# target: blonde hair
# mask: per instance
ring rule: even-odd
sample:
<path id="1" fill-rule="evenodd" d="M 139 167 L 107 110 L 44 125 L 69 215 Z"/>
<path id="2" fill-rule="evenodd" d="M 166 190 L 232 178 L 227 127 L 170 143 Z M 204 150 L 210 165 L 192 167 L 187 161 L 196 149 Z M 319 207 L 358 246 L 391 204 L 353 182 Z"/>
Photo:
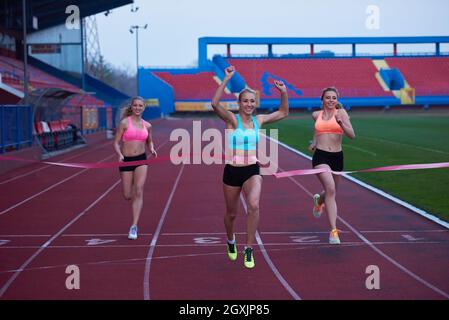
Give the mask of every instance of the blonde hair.
<path id="1" fill-rule="evenodd" d="M 253 96 L 257 96 L 256 91 L 253 90 L 249 88 L 247 88 L 243 89 L 239 94 L 238 97 L 238 101 L 240 102 L 243 95 L 243 94 L 249 92 L 247 93 L 251 93 L 255 95 Z"/>
<path id="2" fill-rule="evenodd" d="M 338 99 L 339 97 L 340 99 L 340 94 L 338 90 L 334 87 L 328 87 L 324 89 L 323 90 L 321 96 L 321 100 L 325 99 L 324 98 L 325 93 L 329 91 L 332 91 L 336 93 Z"/>
<path id="3" fill-rule="evenodd" d="M 331 91 L 336 93 L 338 99 L 340 98 L 340 94 L 338 90 L 335 87 L 331 86 L 333 87 L 328 87 L 324 89 L 323 90 L 321 96 L 321 102 L 324 98 L 324 96 L 326 92 Z M 341 109 L 343 107 L 341 103 L 339 102 L 337 102 L 336 107 L 337 109 Z"/>
<path id="4" fill-rule="evenodd" d="M 138 96 L 136 96 L 131 99 L 129 104 L 125 107 L 122 109 L 121 114 L 120 120 L 122 120 L 132 115 L 132 107 L 135 100 L 139 100 L 143 102 L 144 102 L 144 99 L 142 97 Z"/>

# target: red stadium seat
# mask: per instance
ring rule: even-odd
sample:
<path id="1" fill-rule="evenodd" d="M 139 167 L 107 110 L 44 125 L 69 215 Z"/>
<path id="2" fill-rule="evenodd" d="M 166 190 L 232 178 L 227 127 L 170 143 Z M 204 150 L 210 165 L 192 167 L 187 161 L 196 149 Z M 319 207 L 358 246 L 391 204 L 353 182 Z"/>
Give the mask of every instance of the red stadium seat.
<path id="1" fill-rule="evenodd" d="M 290 97 L 295 98 L 315 98 L 320 96 L 322 89 L 329 86 L 336 86 L 344 97 L 369 97 L 374 96 L 379 97 L 392 96 L 392 93 L 384 91 L 375 77 L 377 70 L 371 59 L 366 58 L 344 59 L 332 58 L 326 59 L 322 58 L 310 59 L 240 59 L 235 58 L 227 60 L 230 64 L 235 66 L 238 72 L 242 75 L 248 86 L 261 92 L 261 99 L 277 98 L 264 92 L 261 80 L 264 73 L 269 73 L 284 80 L 301 91 L 303 95 L 298 95 L 293 91 L 289 90 Z M 275 90 L 269 93 L 275 93 Z"/>

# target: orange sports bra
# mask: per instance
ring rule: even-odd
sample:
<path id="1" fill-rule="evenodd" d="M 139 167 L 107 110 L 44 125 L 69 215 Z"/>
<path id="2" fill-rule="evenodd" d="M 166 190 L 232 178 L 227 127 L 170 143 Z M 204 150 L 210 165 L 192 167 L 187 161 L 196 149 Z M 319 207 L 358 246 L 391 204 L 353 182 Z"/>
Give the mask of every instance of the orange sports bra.
<path id="1" fill-rule="evenodd" d="M 127 117 L 128 121 L 128 126 L 127 128 L 123 134 L 122 139 L 124 141 L 146 141 L 148 137 L 148 131 L 145 126 L 142 119 L 142 121 L 141 121 L 143 128 L 141 129 L 137 129 L 133 126 L 132 122 L 131 117 Z"/>
<path id="2" fill-rule="evenodd" d="M 335 115 L 336 110 L 334 110 L 334 112 L 332 116 L 329 120 L 324 120 L 322 119 L 323 111 L 320 111 L 318 116 L 315 122 L 315 134 L 318 135 L 328 133 L 341 135 L 343 134 L 343 130 L 336 120 Z"/>

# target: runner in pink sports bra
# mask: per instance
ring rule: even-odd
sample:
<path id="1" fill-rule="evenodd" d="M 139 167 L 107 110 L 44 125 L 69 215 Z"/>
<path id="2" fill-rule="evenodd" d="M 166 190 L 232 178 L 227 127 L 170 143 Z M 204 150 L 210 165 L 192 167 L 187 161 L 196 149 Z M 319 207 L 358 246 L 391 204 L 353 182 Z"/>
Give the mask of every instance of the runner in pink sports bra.
<path id="1" fill-rule="evenodd" d="M 131 100 L 131 105 L 126 109 L 118 127 L 114 143 L 114 148 L 119 157 L 119 161 L 124 162 L 145 161 L 147 158 L 146 149 L 148 149 L 153 156 L 157 156 L 154 146 L 151 133 L 152 129 L 151 124 L 143 120 L 142 116 L 144 109 L 144 99 L 137 97 Z M 133 221 L 127 237 L 132 240 L 137 239 L 137 226 L 143 205 L 143 190 L 147 175 L 147 170 L 148 166 L 144 164 L 119 167 L 122 181 L 123 193 L 126 200 L 132 200 Z"/>
<path id="2" fill-rule="evenodd" d="M 122 141 L 141 141 L 145 142 L 147 140 L 148 136 L 148 131 L 142 119 L 141 120 L 142 129 L 136 129 L 132 123 L 133 122 L 130 115 L 127 118 L 128 123 L 128 127 L 127 128 L 124 132 L 122 137 Z"/>

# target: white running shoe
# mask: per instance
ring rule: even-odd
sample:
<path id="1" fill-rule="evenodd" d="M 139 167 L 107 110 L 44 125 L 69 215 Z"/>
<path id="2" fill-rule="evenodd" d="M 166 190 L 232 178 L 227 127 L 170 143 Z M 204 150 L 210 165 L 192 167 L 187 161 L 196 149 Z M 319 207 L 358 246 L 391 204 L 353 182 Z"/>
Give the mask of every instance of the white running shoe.
<path id="1" fill-rule="evenodd" d="M 340 240 L 338 233 L 341 232 L 341 231 L 337 229 L 332 229 L 329 236 L 329 243 L 332 244 L 339 244 L 341 243 Z"/>
<path id="2" fill-rule="evenodd" d="M 129 231 L 128 239 L 135 240 L 137 239 L 137 230 L 138 232 L 137 226 L 133 225 L 133 227 L 132 225 Z"/>
<path id="3" fill-rule="evenodd" d="M 321 215 L 323 211 L 324 205 L 324 203 L 320 204 L 319 205 L 320 194 L 314 194 L 313 199 L 314 203 L 313 212 L 313 216 L 316 218 L 320 218 Z"/>

